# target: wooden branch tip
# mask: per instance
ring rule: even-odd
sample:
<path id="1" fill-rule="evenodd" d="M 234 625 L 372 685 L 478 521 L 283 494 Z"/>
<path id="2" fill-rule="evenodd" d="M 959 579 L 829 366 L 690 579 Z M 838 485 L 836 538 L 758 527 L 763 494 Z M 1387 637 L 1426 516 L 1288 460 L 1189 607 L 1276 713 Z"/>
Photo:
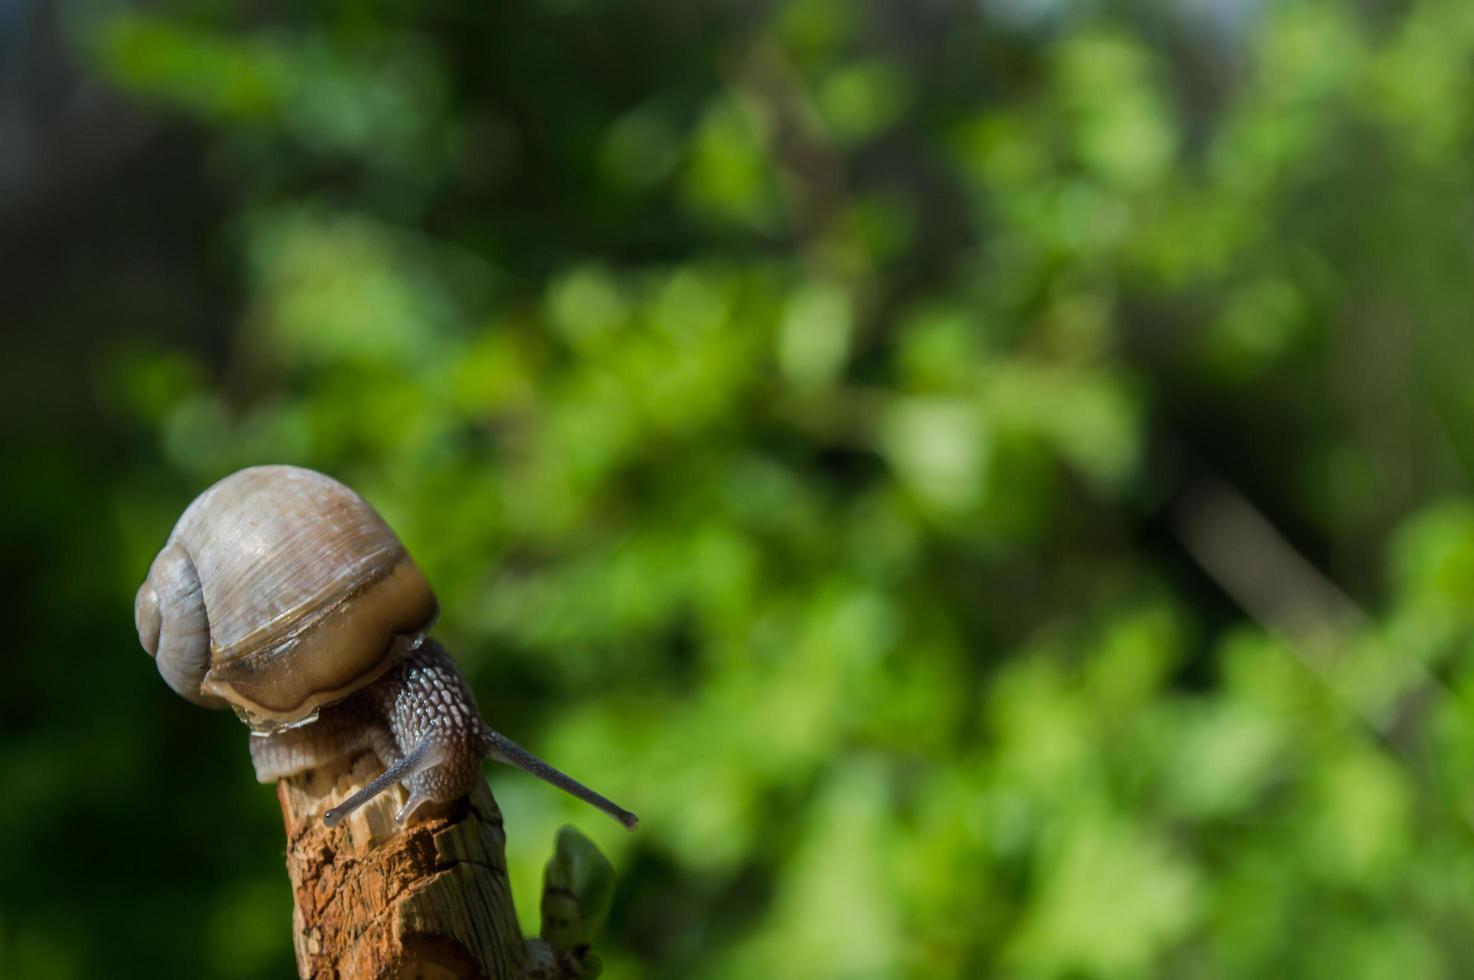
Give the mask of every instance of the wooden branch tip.
<path id="1" fill-rule="evenodd" d="M 286 861 L 294 896 L 294 943 L 301 978 L 485 978 L 491 980 L 523 978 L 545 966 L 546 950 L 522 938 L 507 877 L 501 814 L 483 781 L 469 797 L 400 829 L 392 816 L 403 803 L 402 790 L 386 792 L 331 829 L 322 824 L 322 814 L 374 778 L 381 769 L 371 753 L 352 759 L 345 758 L 277 783 L 287 838 Z"/>

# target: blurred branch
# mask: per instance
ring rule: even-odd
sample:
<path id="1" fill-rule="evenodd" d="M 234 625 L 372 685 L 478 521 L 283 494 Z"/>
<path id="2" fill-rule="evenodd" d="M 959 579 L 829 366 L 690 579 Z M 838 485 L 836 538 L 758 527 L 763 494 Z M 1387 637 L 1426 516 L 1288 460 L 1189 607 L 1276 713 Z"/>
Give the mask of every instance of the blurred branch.
<path id="1" fill-rule="evenodd" d="M 842 152 L 836 148 L 810 98 L 799 69 L 781 47 L 768 38 L 759 38 L 739 61 L 730 82 L 736 100 L 763 141 L 767 155 L 777 173 L 780 190 L 797 238 L 796 251 L 809 276 L 839 287 L 849 304 L 851 350 L 858 347 L 875 302 L 874 285 L 878 278 L 858 227 Z M 830 443 L 868 449 L 872 444 L 871 429 L 885 399 L 831 385 L 824 389 L 790 394 L 783 406 L 784 418 L 812 436 Z"/>
<path id="2" fill-rule="evenodd" d="M 874 272 L 856 223 L 843 154 L 836 149 L 812 103 L 799 70 L 781 47 L 767 39 L 758 39 L 739 61 L 731 82 L 736 99 L 765 143 L 766 151 L 779 176 L 779 185 L 797 236 L 800 256 L 813 275 L 844 285 L 857 311 L 867 306 Z"/>
<path id="3" fill-rule="evenodd" d="M 0 146 L 5 150 L 0 163 L 0 254 L 27 247 L 37 225 L 54 225 L 59 213 L 89 216 L 87 196 L 128 164 L 161 128 L 161 122 L 87 75 L 71 56 L 61 5 L 41 4 L 28 16 L 19 17 L 0 34 Z"/>
<path id="4" fill-rule="evenodd" d="M 1207 478 L 1190 487 L 1173 513 L 1173 525 L 1183 546 L 1217 584 L 1267 632 L 1276 637 L 1406 764 L 1399 742 L 1407 742 L 1429 703 L 1453 696 L 1421 661 L 1392 652 L 1375 634 L 1373 620 L 1285 539 L 1267 518 L 1236 489 L 1220 481 Z M 1464 825 L 1474 829 L 1474 813 L 1465 805 L 1456 808 Z M 1413 777 L 1427 783 L 1419 772 Z"/>
<path id="5" fill-rule="evenodd" d="M 1332 674 L 1344 656 L 1340 640 L 1369 626 L 1369 619 L 1355 604 L 1285 540 L 1267 519 L 1234 488 L 1215 480 L 1205 480 L 1192 487 L 1178 506 L 1174 518 L 1175 528 L 1188 551 L 1220 586 L 1262 626 L 1297 650 L 1310 668 L 1323 675 Z"/>

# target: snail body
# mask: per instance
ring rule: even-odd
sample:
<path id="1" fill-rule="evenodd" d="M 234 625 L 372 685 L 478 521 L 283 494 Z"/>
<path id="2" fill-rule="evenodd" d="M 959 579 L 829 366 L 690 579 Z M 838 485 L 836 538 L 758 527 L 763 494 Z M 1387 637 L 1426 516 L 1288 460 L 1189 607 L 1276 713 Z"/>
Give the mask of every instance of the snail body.
<path id="1" fill-rule="evenodd" d="M 171 690 L 204 707 L 231 707 L 252 728 L 251 753 L 258 779 L 268 783 L 362 751 L 373 751 L 385 769 L 379 777 L 323 816 L 329 826 L 396 784 L 404 783 L 408 796 L 396 819 L 407 822 L 422 804 L 448 802 L 470 792 L 487 757 L 517 766 L 596 806 L 632 829 L 638 818 L 537 758 L 483 723 L 461 671 L 440 645 L 427 636 L 439 610 L 430 587 L 398 539 L 372 508 L 347 486 L 313 471 L 283 465 L 244 469 L 207 489 L 185 510 L 138 592 L 134 612 L 140 640 Z"/>

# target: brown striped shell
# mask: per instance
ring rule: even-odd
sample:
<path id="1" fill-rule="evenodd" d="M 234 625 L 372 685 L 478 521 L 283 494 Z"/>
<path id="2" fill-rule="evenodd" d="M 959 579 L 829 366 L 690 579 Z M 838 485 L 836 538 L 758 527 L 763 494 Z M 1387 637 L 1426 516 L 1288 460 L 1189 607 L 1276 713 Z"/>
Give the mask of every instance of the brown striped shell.
<path id="1" fill-rule="evenodd" d="M 369 684 L 414 649 L 432 625 L 439 609 L 427 581 L 393 532 L 362 498 L 339 482 L 315 471 L 289 466 L 261 466 L 242 470 L 220 481 L 196 498 L 181 516 L 139 592 L 135 610 L 140 637 L 172 688 L 197 703 L 232 706 L 256 730 L 272 730 L 311 720 L 321 708 Z"/>

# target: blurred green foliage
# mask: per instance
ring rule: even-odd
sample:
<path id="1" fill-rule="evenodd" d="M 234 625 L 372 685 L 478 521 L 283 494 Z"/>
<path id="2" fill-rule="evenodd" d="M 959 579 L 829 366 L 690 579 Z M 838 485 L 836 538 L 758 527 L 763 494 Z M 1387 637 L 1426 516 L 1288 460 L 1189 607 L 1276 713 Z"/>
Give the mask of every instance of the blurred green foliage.
<path id="1" fill-rule="evenodd" d="M 230 285 L 171 307 L 146 290 L 105 311 L 58 297 L 48 310 L 86 310 L 90 451 L 44 438 L 19 451 L 6 531 L 25 576 L 0 741 L 0 976 L 290 976 L 290 914 L 275 799 L 252 781 L 239 725 L 172 699 L 131 637 L 131 593 L 183 505 L 218 476 L 264 460 L 306 464 L 343 478 L 382 510 L 438 586 L 442 627 L 493 724 L 643 816 L 632 836 L 522 774 L 488 770 L 506 817 L 513 884 L 528 933 L 556 826 L 573 820 L 613 859 L 620 882 L 598 952 L 610 977 L 1392 978 L 1465 976 L 1474 919 L 1474 386 L 1474 236 L 1474 8 L 1464 0 L 1104 5 L 981 3 L 358 2 L 294 5 L 177 0 L 140 9 L 70 6 L 69 34 L 90 72 L 193 141 L 192 163 L 221 218 L 167 260 L 209 249 Z M 1253 539 L 1230 540 L 1277 604 L 1253 608 L 1186 544 L 1179 499 L 1205 484 L 1235 487 L 1308 563 L 1289 579 Z M 1335 615 L 1303 585 L 1325 579 L 1366 614 Z"/>

